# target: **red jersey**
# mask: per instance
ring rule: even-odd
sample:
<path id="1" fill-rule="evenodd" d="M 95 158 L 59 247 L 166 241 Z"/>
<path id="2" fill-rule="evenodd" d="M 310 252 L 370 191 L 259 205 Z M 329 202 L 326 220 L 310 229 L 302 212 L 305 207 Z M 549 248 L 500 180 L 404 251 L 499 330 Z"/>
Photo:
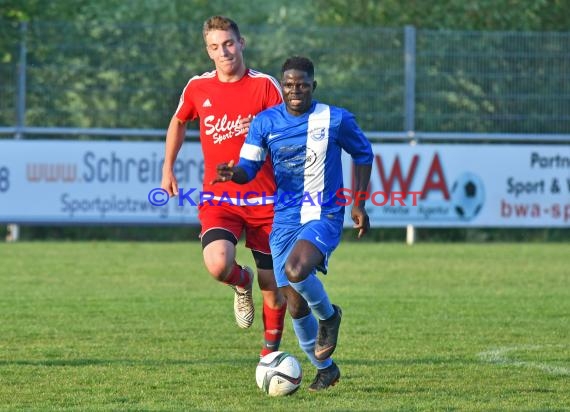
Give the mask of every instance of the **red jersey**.
<path id="1" fill-rule="evenodd" d="M 246 135 L 240 128 L 239 123 L 240 119 L 255 115 L 261 111 L 282 102 L 282 94 L 278 83 L 273 77 L 248 68 L 245 74 L 238 82 L 222 82 L 218 79 L 216 70 L 191 78 L 184 89 L 175 115 L 182 122 L 200 119 L 200 139 L 204 162 L 204 173 L 203 190 L 219 196 L 234 198 L 242 197 L 247 192 L 256 192 L 260 197 L 274 194 L 276 190 L 271 162 L 267 160 L 255 178 L 244 186 L 231 182 L 209 184 L 217 175 L 216 169 L 217 165 L 232 160 L 237 164 L 239 160 L 240 150 L 245 140 Z"/>

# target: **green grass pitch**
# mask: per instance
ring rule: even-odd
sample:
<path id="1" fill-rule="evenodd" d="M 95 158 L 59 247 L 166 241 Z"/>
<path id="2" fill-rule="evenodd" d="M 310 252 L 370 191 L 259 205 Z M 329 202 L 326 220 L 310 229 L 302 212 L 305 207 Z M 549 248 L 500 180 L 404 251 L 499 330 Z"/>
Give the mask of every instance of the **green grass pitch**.
<path id="1" fill-rule="evenodd" d="M 410 247 L 399 244 L 344 242 L 331 258 L 329 275 L 321 276 L 333 301 L 342 306 L 344 314 L 336 360 L 343 374 L 338 386 L 323 393 L 309 393 L 307 387 L 316 373 L 298 346 L 288 317 L 281 349 L 293 353 L 303 364 L 304 378 L 301 389 L 291 397 L 269 398 L 255 386 L 255 370 L 261 341 L 260 290 L 254 291 L 258 309 L 255 323 L 250 330 L 240 330 L 234 325 L 231 289 L 212 281 L 202 265 L 200 243 L 33 242 L 0 245 L 0 410 L 13 411 L 119 410 L 290 411 L 449 410 L 472 411 L 570 410 L 570 248 L 568 244 L 421 244 Z M 251 255 L 240 247 L 239 261 L 252 264 Z"/>

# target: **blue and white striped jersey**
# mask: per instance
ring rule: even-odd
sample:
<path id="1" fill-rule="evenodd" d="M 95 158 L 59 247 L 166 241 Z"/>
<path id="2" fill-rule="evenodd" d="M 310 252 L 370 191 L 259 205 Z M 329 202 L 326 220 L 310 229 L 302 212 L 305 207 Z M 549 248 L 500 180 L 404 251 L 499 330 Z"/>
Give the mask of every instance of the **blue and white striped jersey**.
<path id="1" fill-rule="evenodd" d="M 252 121 L 248 135 L 240 153 L 239 166 L 243 168 L 251 180 L 260 169 L 269 153 L 274 170 L 277 192 L 274 197 L 275 209 L 274 225 L 283 225 L 290 226 L 320 219 L 323 215 L 338 214 L 343 215 L 344 207 L 336 195 L 337 191 L 343 187 L 343 177 L 341 161 L 341 153 L 343 149 L 351 155 L 355 164 L 372 164 L 373 154 L 370 143 L 357 124 L 354 115 L 344 109 L 313 101 L 309 111 L 300 116 L 293 116 L 287 112 L 285 104 L 277 105 L 258 114 Z"/>

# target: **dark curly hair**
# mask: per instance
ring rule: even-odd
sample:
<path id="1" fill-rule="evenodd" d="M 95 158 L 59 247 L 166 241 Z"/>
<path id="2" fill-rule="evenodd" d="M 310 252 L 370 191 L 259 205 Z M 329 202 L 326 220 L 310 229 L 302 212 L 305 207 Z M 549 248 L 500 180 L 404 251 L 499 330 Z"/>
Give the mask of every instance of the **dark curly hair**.
<path id="1" fill-rule="evenodd" d="M 285 61 L 282 66 L 281 70 L 281 74 L 288 70 L 296 70 L 303 71 L 307 73 L 309 77 L 314 78 L 314 66 L 311 60 L 305 57 L 301 56 L 292 56 Z"/>

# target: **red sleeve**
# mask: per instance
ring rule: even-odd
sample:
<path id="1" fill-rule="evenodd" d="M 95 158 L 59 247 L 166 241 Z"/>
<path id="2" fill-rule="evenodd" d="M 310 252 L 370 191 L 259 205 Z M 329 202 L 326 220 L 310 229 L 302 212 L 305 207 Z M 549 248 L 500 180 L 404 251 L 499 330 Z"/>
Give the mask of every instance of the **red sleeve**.
<path id="1" fill-rule="evenodd" d="M 175 115 L 180 121 L 185 122 L 195 120 L 198 116 L 198 114 L 192 98 L 191 85 L 192 79 L 187 84 L 182 93 L 179 102 L 178 106 L 176 110 Z"/>
<path id="2" fill-rule="evenodd" d="M 281 89 L 277 80 L 271 77 L 268 83 L 267 99 L 265 109 L 282 103 L 283 101 Z"/>

